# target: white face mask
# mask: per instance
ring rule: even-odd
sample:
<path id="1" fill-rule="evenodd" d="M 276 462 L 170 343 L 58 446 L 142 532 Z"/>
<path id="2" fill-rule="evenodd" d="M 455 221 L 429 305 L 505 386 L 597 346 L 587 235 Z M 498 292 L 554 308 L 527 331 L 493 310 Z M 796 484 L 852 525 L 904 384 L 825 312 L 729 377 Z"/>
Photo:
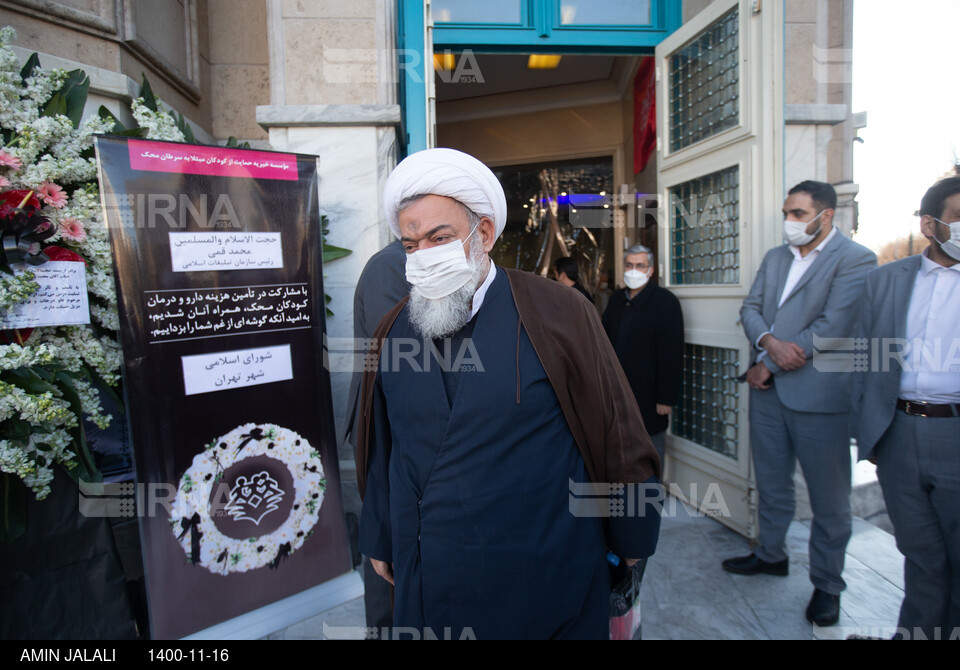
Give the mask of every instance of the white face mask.
<path id="1" fill-rule="evenodd" d="M 634 290 L 638 289 L 646 285 L 649 279 L 649 274 L 637 270 L 631 270 L 624 273 L 624 282 L 629 289 Z"/>
<path id="2" fill-rule="evenodd" d="M 448 296 L 463 287 L 473 277 L 473 271 L 467 259 L 462 239 L 453 242 L 417 251 L 406 256 L 406 280 L 425 298 L 434 300 Z M 469 239 L 476 227 L 467 235 Z"/>
<path id="3" fill-rule="evenodd" d="M 954 222 L 948 224 L 934 217 L 934 220 L 948 227 L 951 232 L 951 236 L 949 240 L 945 242 L 940 242 L 935 236 L 934 239 L 940 247 L 942 251 L 954 260 L 960 261 L 960 221 Z"/>
<path id="4" fill-rule="evenodd" d="M 813 241 L 818 236 L 822 229 L 822 224 L 814 233 L 810 234 L 806 233 L 808 226 L 819 218 L 826 210 L 822 210 L 817 216 L 807 222 L 788 220 L 784 220 L 784 237 L 793 246 L 801 247 Z"/>

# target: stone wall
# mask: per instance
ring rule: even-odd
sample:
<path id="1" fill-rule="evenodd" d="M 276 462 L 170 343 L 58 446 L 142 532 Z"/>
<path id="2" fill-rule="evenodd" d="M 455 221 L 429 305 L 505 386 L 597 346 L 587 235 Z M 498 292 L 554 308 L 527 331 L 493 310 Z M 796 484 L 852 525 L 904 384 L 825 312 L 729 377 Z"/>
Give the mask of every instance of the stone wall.
<path id="1" fill-rule="evenodd" d="M 256 143 L 267 140 L 267 132 L 256 122 L 256 106 L 270 104 L 270 82 L 266 3 L 262 0 L 207 0 L 209 23 L 212 123 L 212 134 L 220 140 L 233 136 Z"/>
<path id="2" fill-rule="evenodd" d="M 138 84 L 145 73 L 156 94 L 208 133 L 212 127 L 212 109 L 210 91 L 210 43 L 208 37 L 208 1 L 203 0 L 0 0 L 0 25 L 12 25 L 19 33 L 14 44 L 29 50 L 71 61 L 78 67 L 92 67 L 126 76 Z"/>
<path id="3" fill-rule="evenodd" d="M 330 306 L 336 315 L 327 320 L 327 334 L 333 338 L 351 338 L 353 333 L 353 293 L 365 262 L 392 239 L 382 211 L 381 196 L 385 180 L 397 161 L 396 129 L 401 121 L 396 95 L 395 48 L 396 22 L 394 0 L 358 0 L 347 3 L 330 0 L 266 0 L 266 16 L 269 74 L 269 103 L 257 107 L 257 121 L 269 134 L 269 145 L 277 150 L 319 155 L 320 208 L 331 220 L 329 243 L 353 250 L 352 254 L 325 268 L 324 290 L 334 299 Z M 347 371 L 330 371 L 337 433 L 342 434 L 351 374 Z M 351 446 L 342 447 L 341 458 L 352 461 Z"/>

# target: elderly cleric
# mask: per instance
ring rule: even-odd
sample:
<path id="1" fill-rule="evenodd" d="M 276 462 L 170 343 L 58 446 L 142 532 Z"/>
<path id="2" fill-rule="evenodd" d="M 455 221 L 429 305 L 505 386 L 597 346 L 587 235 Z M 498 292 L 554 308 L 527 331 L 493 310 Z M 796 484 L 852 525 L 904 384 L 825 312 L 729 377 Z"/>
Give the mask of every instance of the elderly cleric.
<path id="1" fill-rule="evenodd" d="M 604 638 L 608 636 L 609 550 L 630 563 L 654 553 L 660 524 L 657 496 L 660 465 L 628 384 L 592 305 L 565 287 L 538 276 L 497 267 L 488 255 L 507 223 L 504 191 L 492 172 L 477 159 L 447 148 L 414 153 L 399 164 L 387 181 L 383 202 L 388 222 L 407 252 L 406 275 L 412 290 L 380 323 L 363 381 L 356 456 L 359 485 L 364 499 L 360 525 L 360 550 L 371 559 L 378 574 L 395 584 L 394 625 L 479 638 Z M 574 505 L 574 489 L 589 482 L 627 487 L 593 486 L 602 502 L 589 514 Z"/>

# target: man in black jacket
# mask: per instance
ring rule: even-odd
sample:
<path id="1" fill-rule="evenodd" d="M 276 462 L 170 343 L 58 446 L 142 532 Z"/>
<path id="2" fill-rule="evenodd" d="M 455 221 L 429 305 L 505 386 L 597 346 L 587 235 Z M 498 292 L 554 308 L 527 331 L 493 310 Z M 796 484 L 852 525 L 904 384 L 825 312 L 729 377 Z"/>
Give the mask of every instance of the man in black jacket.
<path id="1" fill-rule="evenodd" d="M 582 294 L 589 302 L 593 303 L 593 298 L 590 294 L 579 282 L 579 271 L 577 261 L 570 257 L 559 257 L 554 263 L 554 279 L 560 283 L 576 290 Z"/>
<path id="2" fill-rule="evenodd" d="M 665 450 L 665 434 L 673 406 L 678 402 L 681 385 L 684 329 L 680 303 L 672 293 L 650 281 L 654 270 L 654 253 L 646 246 L 636 245 L 625 251 L 625 288 L 612 296 L 603 315 L 603 324 L 634 393 L 645 425 L 663 462 Z"/>

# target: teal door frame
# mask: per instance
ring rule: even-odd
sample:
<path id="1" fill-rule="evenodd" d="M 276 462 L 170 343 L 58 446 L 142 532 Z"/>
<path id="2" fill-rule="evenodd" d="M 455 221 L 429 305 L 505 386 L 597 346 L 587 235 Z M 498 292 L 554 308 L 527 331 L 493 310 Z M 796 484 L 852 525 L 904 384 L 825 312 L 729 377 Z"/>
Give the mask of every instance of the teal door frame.
<path id="1" fill-rule="evenodd" d="M 651 24 L 628 26 L 560 26 L 559 0 L 520 0 L 522 4 L 521 23 L 511 26 L 492 24 L 434 24 L 433 38 L 435 50 L 490 52 L 573 54 L 635 54 L 652 55 L 656 46 L 682 24 L 682 0 L 651 0 Z M 422 0 L 398 0 L 399 92 L 403 114 L 401 137 L 405 142 L 406 155 L 426 148 L 426 76 L 433 76 L 433 57 L 424 52 L 424 4 Z"/>

